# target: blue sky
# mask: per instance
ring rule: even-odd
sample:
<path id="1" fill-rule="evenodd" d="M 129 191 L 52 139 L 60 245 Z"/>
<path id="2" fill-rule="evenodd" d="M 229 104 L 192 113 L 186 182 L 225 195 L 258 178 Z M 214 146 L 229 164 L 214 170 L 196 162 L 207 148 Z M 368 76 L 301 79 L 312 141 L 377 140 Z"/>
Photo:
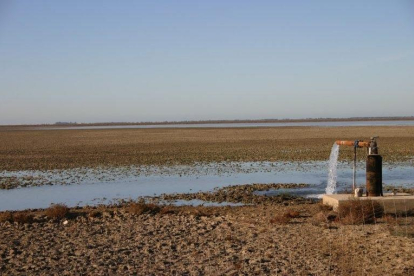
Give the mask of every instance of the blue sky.
<path id="1" fill-rule="evenodd" d="M 0 0 L 0 124 L 53 123 L 57 121 L 91 122 L 232 119 L 379 116 L 414 116 L 414 2 L 408 0 L 380 1 L 107 1 Z"/>

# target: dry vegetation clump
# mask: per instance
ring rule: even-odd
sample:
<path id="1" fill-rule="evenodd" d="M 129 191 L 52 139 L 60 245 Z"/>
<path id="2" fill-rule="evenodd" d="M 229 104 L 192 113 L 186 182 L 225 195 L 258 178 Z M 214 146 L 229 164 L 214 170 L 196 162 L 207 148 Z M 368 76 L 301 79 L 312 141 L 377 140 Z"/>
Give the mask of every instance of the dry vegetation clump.
<path id="1" fill-rule="evenodd" d="M 383 221 L 388 224 L 387 225 L 388 229 L 391 235 L 396 236 L 398 236 L 410 238 L 414 238 L 414 218 L 410 217 L 406 214 L 401 216 L 388 214 L 387 215 L 383 217 Z"/>
<path id="2" fill-rule="evenodd" d="M 34 215 L 27 212 L 18 212 L 13 214 L 13 222 L 16 222 L 21 224 L 28 223 L 32 223 L 34 220 Z"/>
<path id="3" fill-rule="evenodd" d="M 182 206 L 177 208 L 177 210 L 179 214 L 194 216 L 199 217 L 206 217 L 219 215 L 220 211 L 223 211 L 228 209 L 225 207 L 215 207 L 195 206 Z"/>
<path id="4" fill-rule="evenodd" d="M 290 218 L 297 218 L 301 215 L 300 214 L 298 211 L 290 210 L 288 211 L 283 215 Z"/>
<path id="5" fill-rule="evenodd" d="M 368 224 L 375 223 L 377 219 L 382 217 L 384 212 L 383 207 L 377 201 L 369 200 L 352 199 L 342 203 L 341 203 L 338 209 L 338 221 L 343 224 Z"/>
<path id="6" fill-rule="evenodd" d="M 278 215 L 274 217 L 270 220 L 270 223 L 275 224 L 288 224 L 291 220 L 291 218 L 283 215 Z"/>
<path id="7" fill-rule="evenodd" d="M 394 236 L 397 236 L 409 238 L 414 238 L 414 226 L 412 225 L 410 226 L 390 226 L 389 229 L 390 234 Z"/>
<path id="8" fill-rule="evenodd" d="M 169 205 L 167 206 L 162 207 L 159 213 L 162 215 L 171 214 L 173 214 L 177 213 L 177 208 L 173 206 Z"/>
<path id="9" fill-rule="evenodd" d="M 323 204 L 323 202 L 320 202 L 318 205 L 319 210 L 322 212 L 329 212 L 333 210 L 333 207 L 329 205 Z"/>
<path id="10" fill-rule="evenodd" d="M 287 210 L 282 214 L 274 216 L 270 221 L 270 223 L 275 224 L 285 224 L 289 223 L 292 219 L 300 217 L 300 213 L 297 211 L 291 210 Z"/>
<path id="11" fill-rule="evenodd" d="M 47 209 L 45 210 L 45 214 L 48 218 L 55 219 L 59 220 L 64 218 L 65 217 L 69 214 L 69 209 L 66 205 L 62 204 L 54 204 Z"/>
<path id="12" fill-rule="evenodd" d="M 382 221 L 386 223 L 389 231 L 391 235 L 395 236 L 399 236 L 411 238 L 414 238 L 414 219 L 413 215 L 411 211 L 407 211 L 402 213 L 402 212 L 391 214 L 387 214 L 383 216 Z"/>
<path id="13" fill-rule="evenodd" d="M 97 218 L 102 216 L 102 212 L 98 210 L 93 210 L 89 212 L 88 215 L 90 218 Z"/>
<path id="14" fill-rule="evenodd" d="M 317 205 L 319 210 L 310 220 L 311 224 L 318 226 L 324 224 L 324 225 L 329 224 L 337 219 L 337 213 L 334 212 L 332 206 L 326 205 L 321 202 Z"/>
<path id="15" fill-rule="evenodd" d="M 383 216 L 383 218 L 382 218 L 384 222 L 391 226 L 395 226 L 401 224 L 401 221 L 398 220 L 398 217 L 390 214 L 386 214 L 388 215 Z"/>
<path id="16" fill-rule="evenodd" d="M 319 226 L 317 225 L 325 224 L 329 222 L 327 216 L 325 212 L 322 211 L 317 213 L 313 216 L 312 215 L 311 221 L 312 225 Z"/>
<path id="17" fill-rule="evenodd" d="M 334 222 L 337 218 L 337 214 L 331 211 L 321 211 L 317 213 L 311 218 L 311 223 L 316 226 L 323 224 L 325 225 Z"/>
<path id="18" fill-rule="evenodd" d="M 11 222 L 13 221 L 13 217 L 11 212 L 7 211 L 3 212 L 1 212 L 0 215 L 0 223 L 5 222 Z"/>
<path id="19" fill-rule="evenodd" d="M 161 209 L 160 206 L 159 206 L 155 204 L 150 204 L 139 202 L 137 203 L 132 203 L 130 204 L 126 207 L 128 212 L 135 215 L 148 214 L 155 214 L 159 213 Z"/>

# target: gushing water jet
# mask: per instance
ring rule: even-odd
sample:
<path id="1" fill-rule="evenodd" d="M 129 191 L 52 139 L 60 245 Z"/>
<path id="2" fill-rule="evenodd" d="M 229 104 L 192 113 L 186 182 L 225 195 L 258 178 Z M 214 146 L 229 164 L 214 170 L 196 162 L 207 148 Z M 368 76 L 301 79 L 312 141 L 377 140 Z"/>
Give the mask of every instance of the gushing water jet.
<path id="1" fill-rule="evenodd" d="M 328 178 L 326 190 L 326 194 L 332 194 L 334 193 L 336 189 L 337 177 L 337 167 L 339 151 L 339 146 L 335 142 L 332 147 L 329 162 L 328 174 Z"/>

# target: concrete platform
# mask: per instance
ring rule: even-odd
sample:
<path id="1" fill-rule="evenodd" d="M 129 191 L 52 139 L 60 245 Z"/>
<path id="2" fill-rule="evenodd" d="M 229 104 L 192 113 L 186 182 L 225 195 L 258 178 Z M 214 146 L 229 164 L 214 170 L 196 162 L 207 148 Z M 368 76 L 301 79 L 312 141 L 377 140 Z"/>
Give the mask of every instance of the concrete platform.
<path id="1" fill-rule="evenodd" d="M 391 193 L 385 193 L 383 197 L 367 197 L 365 196 L 357 198 L 350 194 L 341 194 L 323 195 L 323 204 L 327 205 L 332 206 L 334 210 L 337 210 L 341 203 L 354 199 L 367 200 L 371 199 L 380 203 L 384 208 L 385 213 L 393 213 L 399 212 L 414 211 L 414 196 L 406 193 L 397 193 L 395 196 Z"/>

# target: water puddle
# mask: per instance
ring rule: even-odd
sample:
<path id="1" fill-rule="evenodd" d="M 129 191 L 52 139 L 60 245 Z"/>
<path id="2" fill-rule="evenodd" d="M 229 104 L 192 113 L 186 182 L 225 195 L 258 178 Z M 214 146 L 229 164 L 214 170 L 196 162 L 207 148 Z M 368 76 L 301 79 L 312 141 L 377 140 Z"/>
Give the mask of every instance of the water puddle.
<path id="1" fill-rule="evenodd" d="M 215 188 L 233 185 L 260 183 L 301 183 L 310 184 L 309 187 L 298 189 L 283 189 L 267 192 L 268 195 L 287 193 L 316 198 L 325 193 L 328 177 L 328 162 L 264 162 L 244 163 L 231 162 L 227 163 L 201 164 L 194 166 L 179 166 L 161 167 L 151 166 L 133 167 L 44 171 L 0 172 L 0 178 L 14 177 L 18 180 L 32 177 L 37 180 L 25 187 L 7 190 L 0 190 L 0 210 L 20 210 L 30 208 L 47 208 L 52 203 L 63 203 L 69 206 L 79 206 L 116 203 L 123 200 L 134 200 L 140 197 L 158 196 L 162 194 L 183 193 L 192 193 L 200 191 L 211 191 Z M 395 165 L 384 164 L 383 173 L 383 182 L 387 185 L 414 187 L 414 167 L 412 163 L 406 163 Z M 338 163 L 337 191 L 349 190 L 352 185 L 352 163 Z M 361 184 L 365 183 L 365 163 L 358 163 L 357 183 Z M 199 202 L 191 202 L 188 204 L 202 204 L 209 206 L 217 203 Z M 177 202 L 177 204 L 184 204 L 184 202 Z"/>

